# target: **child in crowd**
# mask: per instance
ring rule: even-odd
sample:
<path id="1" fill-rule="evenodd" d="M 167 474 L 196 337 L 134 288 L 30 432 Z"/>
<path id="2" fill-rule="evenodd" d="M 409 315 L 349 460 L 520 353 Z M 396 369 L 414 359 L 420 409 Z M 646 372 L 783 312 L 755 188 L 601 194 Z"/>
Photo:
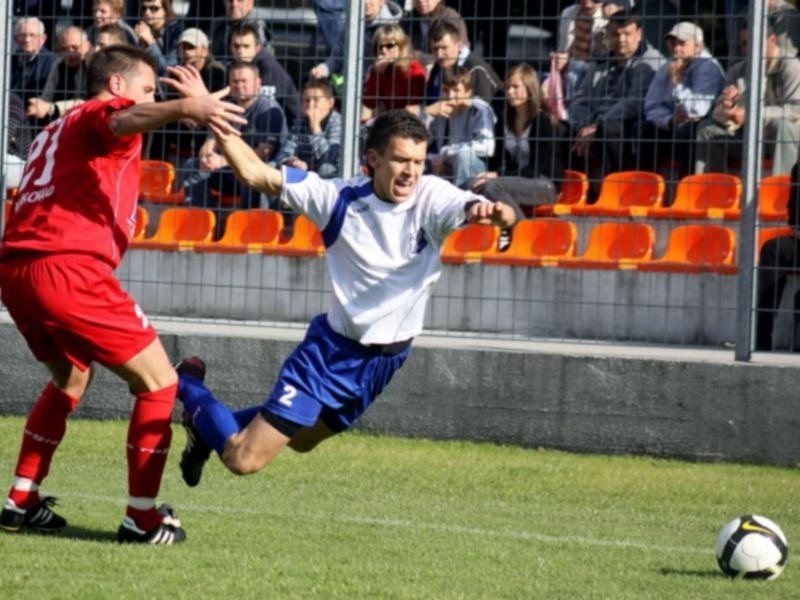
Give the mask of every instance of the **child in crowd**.
<path id="1" fill-rule="evenodd" d="M 307 171 L 314 171 L 324 178 L 334 177 L 339 171 L 341 128 L 341 115 L 335 108 L 335 99 L 332 87 L 326 79 L 311 79 L 306 82 L 302 93 L 303 117 L 294 122 L 286 141 L 275 158 L 276 165 L 285 165 Z"/>
<path id="2" fill-rule="evenodd" d="M 493 154 L 495 149 L 494 130 L 496 117 L 490 105 L 482 99 L 473 96 L 470 72 L 466 67 L 457 67 L 444 72 L 442 82 L 441 114 L 431 119 L 428 125 L 433 139 L 431 151 L 428 155 L 431 173 L 442 176 L 451 176 L 455 185 L 463 189 L 469 186 L 472 178 L 486 171 L 488 158 Z"/>

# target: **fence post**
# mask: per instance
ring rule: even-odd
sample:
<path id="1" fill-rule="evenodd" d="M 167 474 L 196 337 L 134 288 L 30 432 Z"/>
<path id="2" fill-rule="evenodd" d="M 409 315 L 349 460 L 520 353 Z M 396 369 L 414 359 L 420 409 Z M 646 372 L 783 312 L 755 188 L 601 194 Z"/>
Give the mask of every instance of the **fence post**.
<path id="1" fill-rule="evenodd" d="M 761 173 L 763 132 L 762 101 L 764 90 L 765 55 L 764 57 L 766 11 L 764 2 L 750 2 L 749 12 L 746 105 L 743 146 L 743 200 L 739 236 L 739 272 L 737 284 L 737 295 L 735 361 L 748 361 L 751 356 L 754 320 L 753 313 L 756 297 L 754 282 L 755 248 L 755 230 L 757 210 L 757 194 Z"/>
<path id="2" fill-rule="evenodd" d="M 348 2 L 345 33 L 344 90 L 342 101 L 342 159 L 341 170 L 342 176 L 346 178 L 354 175 L 360 162 L 358 154 L 362 89 L 363 41 L 364 31 L 363 2 Z"/>

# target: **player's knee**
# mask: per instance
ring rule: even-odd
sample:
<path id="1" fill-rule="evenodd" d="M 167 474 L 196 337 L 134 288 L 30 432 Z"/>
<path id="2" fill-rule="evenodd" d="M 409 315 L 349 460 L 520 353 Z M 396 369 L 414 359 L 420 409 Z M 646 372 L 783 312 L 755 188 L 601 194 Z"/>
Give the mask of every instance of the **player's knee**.
<path id="1" fill-rule="evenodd" d="M 259 464 L 251 458 L 246 456 L 242 456 L 232 453 L 223 453 L 222 460 L 227 469 L 236 475 L 242 476 L 252 474 L 260 470 L 264 466 Z"/>

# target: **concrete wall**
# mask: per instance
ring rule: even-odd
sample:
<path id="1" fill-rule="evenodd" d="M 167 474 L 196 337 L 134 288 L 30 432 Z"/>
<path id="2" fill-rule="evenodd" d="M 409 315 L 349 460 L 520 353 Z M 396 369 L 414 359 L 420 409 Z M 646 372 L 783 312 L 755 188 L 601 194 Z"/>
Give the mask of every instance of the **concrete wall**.
<path id="1" fill-rule="evenodd" d="M 480 332 L 527 337 L 575 338 L 718 346 L 734 339 L 736 295 L 735 275 L 650 273 L 632 271 L 510 267 L 477 264 L 446 265 L 429 304 L 426 325 L 429 330 Z M 324 258 L 306 259 L 274 256 L 132 250 L 117 273 L 147 314 L 246 320 L 307 322 L 312 316 L 325 310 L 330 292 Z"/>
<path id="2" fill-rule="evenodd" d="M 734 363 L 730 351 L 581 345 L 481 342 L 463 339 L 423 337 L 418 340 L 408 362 L 360 425 L 371 432 L 442 439 L 460 439 L 598 453 L 630 453 L 713 461 L 741 461 L 791 466 L 800 462 L 800 363 L 792 357 L 767 357 L 772 363 Z M 280 364 L 302 334 L 302 330 L 231 327 L 195 327 L 163 322 L 159 327 L 170 356 L 202 355 L 209 364 L 208 383 L 221 399 L 238 408 L 259 403 L 270 390 Z M 47 378 L 41 366 L 34 363 L 13 324 L 0 323 L 0 367 L 2 374 L 0 413 L 25 414 Z M 127 417 L 132 397 L 107 371 L 101 369 L 78 415 L 96 417 Z"/>

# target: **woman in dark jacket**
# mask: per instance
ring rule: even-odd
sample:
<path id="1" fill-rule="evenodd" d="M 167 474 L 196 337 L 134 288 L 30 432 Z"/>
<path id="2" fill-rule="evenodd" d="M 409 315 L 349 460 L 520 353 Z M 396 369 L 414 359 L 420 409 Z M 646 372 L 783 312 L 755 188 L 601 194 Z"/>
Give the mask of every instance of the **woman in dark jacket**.
<path id="1" fill-rule="evenodd" d="M 551 117 L 544 102 L 537 74 L 531 66 L 523 63 L 512 67 L 508 72 L 505 82 L 505 117 L 503 123 L 503 161 L 499 171 L 488 171 L 479 175 L 474 181 L 472 189 L 492 199 L 518 206 L 525 215 L 532 216 L 535 206 L 555 203 L 564 176 L 563 157 L 563 137 L 560 124 Z"/>

